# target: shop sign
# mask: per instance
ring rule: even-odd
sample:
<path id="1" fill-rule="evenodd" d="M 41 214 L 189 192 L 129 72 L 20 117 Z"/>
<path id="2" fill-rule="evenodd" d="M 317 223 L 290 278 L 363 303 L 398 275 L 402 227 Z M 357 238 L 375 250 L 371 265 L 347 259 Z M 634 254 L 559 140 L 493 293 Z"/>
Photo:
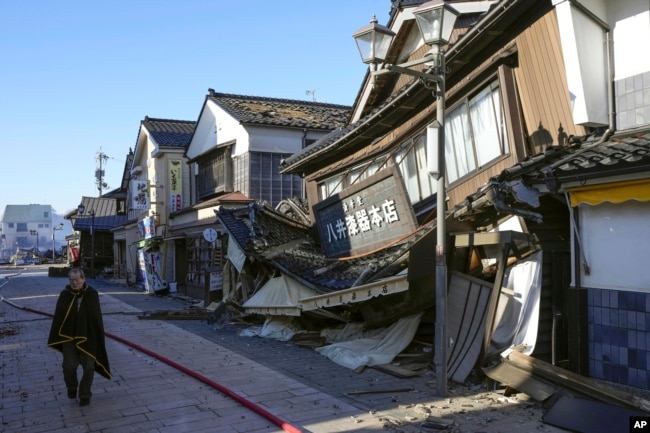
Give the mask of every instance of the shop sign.
<path id="1" fill-rule="evenodd" d="M 366 253 L 385 246 L 391 242 L 413 232 L 416 228 L 416 220 L 405 189 L 395 168 L 392 167 L 381 171 L 362 181 L 315 205 L 314 210 L 322 246 L 327 257 L 342 257 Z"/>

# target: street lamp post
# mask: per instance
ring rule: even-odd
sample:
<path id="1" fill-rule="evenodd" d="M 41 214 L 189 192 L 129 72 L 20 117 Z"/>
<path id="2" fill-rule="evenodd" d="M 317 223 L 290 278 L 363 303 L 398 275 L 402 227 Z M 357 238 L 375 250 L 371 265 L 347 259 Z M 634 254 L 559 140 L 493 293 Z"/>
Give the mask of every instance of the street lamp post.
<path id="1" fill-rule="evenodd" d="M 431 124 L 427 136 L 427 162 L 429 173 L 437 180 L 436 205 L 436 287 L 435 291 L 436 299 L 435 342 L 434 362 L 436 371 L 436 391 L 439 396 L 447 396 L 447 285 L 445 201 L 446 197 L 445 180 L 445 143 L 444 124 L 445 94 L 445 55 L 442 47 L 448 43 L 458 15 L 457 11 L 441 0 L 434 0 L 425 3 L 412 11 L 424 42 L 432 48 L 423 58 L 398 65 L 384 64 L 378 69 L 378 64 L 384 62 L 395 33 L 383 26 L 378 25 L 375 16 L 368 26 L 363 27 L 353 35 L 357 43 L 363 62 L 369 64 L 374 86 L 376 75 L 388 73 L 400 73 L 418 77 L 427 88 L 433 88 L 436 99 L 436 121 Z M 423 64 L 428 68 L 423 72 L 409 68 Z"/>
<path id="2" fill-rule="evenodd" d="M 61 223 L 57 226 L 53 226 L 52 229 L 52 261 L 54 264 L 56 256 L 55 251 L 56 251 L 55 246 L 55 234 L 56 230 L 62 230 L 63 228 L 63 224 Z"/>
<path id="3" fill-rule="evenodd" d="M 94 274 L 95 256 L 95 244 L 94 231 L 95 211 L 91 208 L 88 213 L 91 217 L 90 236 L 91 234 L 91 274 L 95 275 Z M 78 214 L 83 215 L 85 210 L 85 206 L 81 203 L 78 207 Z"/>
<path id="4" fill-rule="evenodd" d="M 39 245 L 39 234 L 37 230 L 30 230 L 30 235 L 35 236 L 36 236 L 36 249 L 40 256 Z"/>

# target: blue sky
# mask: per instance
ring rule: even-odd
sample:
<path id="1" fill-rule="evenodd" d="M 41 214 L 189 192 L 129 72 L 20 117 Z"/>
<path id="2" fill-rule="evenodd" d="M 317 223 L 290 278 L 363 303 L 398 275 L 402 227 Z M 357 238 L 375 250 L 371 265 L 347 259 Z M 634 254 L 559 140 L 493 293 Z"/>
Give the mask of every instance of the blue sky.
<path id="1" fill-rule="evenodd" d="M 352 34 L 376 15 L 381 24 L 387 24 L 391 0 L 249 0 L 245 1 L 207 0 L 59 0 L 0 0 L 0 215 L 8 204 L 50 204 L 60 215 L 76 207 L 82 196 L 97 196 L 99 192 L 95 184 L 96 157 L 101 151 L 108 156 L 104 167 L 109 191 L 119 186 L 124 167 L 125 156 L 135 145 L 140 122 L 145 116 L 196 121 L 209 87 L 218 92 L 306 100 L 349 105 L 353 103 L 367 69 L 360 59 Z"/>

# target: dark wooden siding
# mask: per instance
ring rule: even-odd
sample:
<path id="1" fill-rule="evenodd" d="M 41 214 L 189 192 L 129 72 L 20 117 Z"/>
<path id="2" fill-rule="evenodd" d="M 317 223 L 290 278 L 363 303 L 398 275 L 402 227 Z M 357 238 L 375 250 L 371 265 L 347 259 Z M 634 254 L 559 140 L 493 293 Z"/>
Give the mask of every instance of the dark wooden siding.
<path id="1" fill-rule="evenodd" d="M 541 225 L 530 221 L 526 223 L 529 231 L 537 236 L 543 252 L 542 281 L 538 337 L 533 356 L 548 362 L 552 362 L 553 348 L 552 344 L 553 334 L 553 319 L 556 314 L 555 342 L 556 364 L 567 359 L 566 295 L 570 282 L 570 229 L 568 208 L 564 203 L 546 195 L 540 202 L 540 208 L 536 210 L 543 214 L 544 219 Z"/>

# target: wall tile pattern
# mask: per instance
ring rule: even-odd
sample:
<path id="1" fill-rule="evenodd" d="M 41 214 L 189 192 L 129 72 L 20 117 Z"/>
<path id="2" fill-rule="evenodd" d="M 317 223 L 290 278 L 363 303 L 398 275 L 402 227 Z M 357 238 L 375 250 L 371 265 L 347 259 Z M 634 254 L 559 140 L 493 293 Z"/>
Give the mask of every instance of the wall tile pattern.
<path id="1" fill-rule="evenodd" d="M 588 327 L 590 376 L 601 379 L 642 389 L 650 389 L 650 375 L 648 371 L 650 366 L 650 297 L 650 293 L 597 289 L 588 289 Z"/>
<path id="2" fill-rule="evenodd" d="M 650 124 L 650 71 L 636 75 L 615 81 L 617 124 L 617 129 L 620 130 L 639 127 L 640 126 Z"/>

